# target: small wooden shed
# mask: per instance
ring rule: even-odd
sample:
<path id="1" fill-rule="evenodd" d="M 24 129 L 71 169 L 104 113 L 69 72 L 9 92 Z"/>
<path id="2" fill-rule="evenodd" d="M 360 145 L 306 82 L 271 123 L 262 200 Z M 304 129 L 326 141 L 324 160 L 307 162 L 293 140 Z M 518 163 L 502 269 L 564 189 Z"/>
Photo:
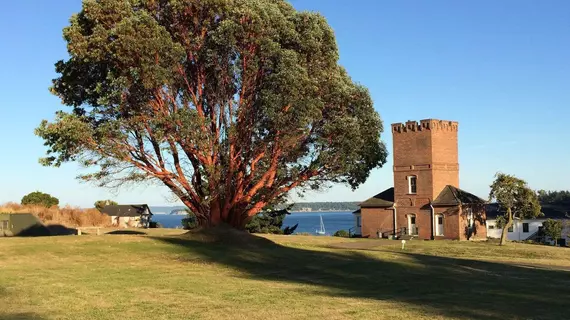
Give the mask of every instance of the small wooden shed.
<path id="1" fill-rule="evenodd" d="M 50 231 L 35 215 L 28 213 L 0 213 L 0 236 L 50 236 Z"/>

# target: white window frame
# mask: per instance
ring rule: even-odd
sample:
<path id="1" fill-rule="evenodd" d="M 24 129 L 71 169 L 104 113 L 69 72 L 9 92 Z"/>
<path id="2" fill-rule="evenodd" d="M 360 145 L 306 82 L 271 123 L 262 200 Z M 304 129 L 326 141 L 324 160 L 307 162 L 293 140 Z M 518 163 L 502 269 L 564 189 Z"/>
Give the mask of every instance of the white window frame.
<path id="1" fill-rule="evenodd" d="M 445 234 L 445 229 L 444 225 L 445 225 L 444 215 L 442 214 L 437 214 L 435 215 L 436 223 L 436 236 L 444 236 Z M 442 228 L 441 233 L 438 233 L 439 219 L 440 217 L 442 220 L 442 225 L 441 223 Z"/>
<path id="2" fill-rule="evenodd" d="M 417 176 L 415 175 L 411 175 L 407 177 L 408 183 L 408 194 L 417 194 Z M 412 192 L 412 177 L 415 181 L 415 192 Z"/>

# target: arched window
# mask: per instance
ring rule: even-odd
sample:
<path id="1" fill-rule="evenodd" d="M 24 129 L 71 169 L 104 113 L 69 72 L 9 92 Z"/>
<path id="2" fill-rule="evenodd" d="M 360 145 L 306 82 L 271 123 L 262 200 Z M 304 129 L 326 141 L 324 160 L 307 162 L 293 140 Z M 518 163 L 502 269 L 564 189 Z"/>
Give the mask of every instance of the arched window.
<path id="1" fill-rule="evenodd" d="M 413 175 L 414 176 L 407 176 L 408 180 L 409 194 L 416 194 L 417 192 L 417 176 Z"/>

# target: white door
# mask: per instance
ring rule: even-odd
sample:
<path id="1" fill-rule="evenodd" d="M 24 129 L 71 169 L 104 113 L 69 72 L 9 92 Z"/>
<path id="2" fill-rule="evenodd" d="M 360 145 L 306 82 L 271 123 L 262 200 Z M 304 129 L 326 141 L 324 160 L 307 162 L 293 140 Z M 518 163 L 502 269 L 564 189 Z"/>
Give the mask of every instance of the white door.
<path id="1" fill-rule="evenodd" d="M 443 215 L 436 215 L 436 235 L 438 236 L 442 236 L 444 235 L 443 222 Z"/>
<path id="2" fill-rule="evenodd" d="M 408 216 L 408 234 L 411 235 L 415 235 L 417 234 L 416 223 L 416 215 L 412 214 Z"/>

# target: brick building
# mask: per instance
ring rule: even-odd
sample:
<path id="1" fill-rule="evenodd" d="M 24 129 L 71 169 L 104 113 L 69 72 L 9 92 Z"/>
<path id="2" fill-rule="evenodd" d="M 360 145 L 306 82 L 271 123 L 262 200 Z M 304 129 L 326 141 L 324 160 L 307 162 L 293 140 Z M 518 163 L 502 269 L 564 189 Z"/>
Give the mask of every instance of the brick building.
<path id="1" fill-rule="evenodd" d="M 393 166 L 394 186 L 361 203 L 360 208 L 355 214 L 360 233 L 364 237 L 415 237 L 421 239 L 456 239 L 461 240 L 486 238 L 485 213 L 485 201 L 470 193 L 459 189 L 459 178 L 457 122 L 431 119 L 392 124 L 391 129 L 393 137 Z"/>

